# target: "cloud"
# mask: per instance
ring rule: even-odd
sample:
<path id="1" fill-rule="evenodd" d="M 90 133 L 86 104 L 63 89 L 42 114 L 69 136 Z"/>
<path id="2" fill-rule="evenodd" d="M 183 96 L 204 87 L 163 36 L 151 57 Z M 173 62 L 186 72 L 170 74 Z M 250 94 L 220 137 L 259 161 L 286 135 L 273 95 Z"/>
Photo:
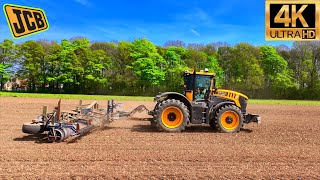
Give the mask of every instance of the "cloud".
<path id="1" fill-rule="evenodd" d="M 209 15 L 203 10 L 199 8 L 196 8 L 195 11 L 194 17 L 204 21 L 206 21 L 210 20 Z"/>
<path id="2" fill-rule="evenodd" d="M 89 0 L 74 0 L 75 2 L 85 6 L 89 6 L 91 4 L 87 1 Z"/>
<path id="3" fill-rule="evenodd" d="M 143 34 L 147 34 L 149 32 L 145 29 L 140 27 L 136 27 L 136 30 L 141 33 Z"/>
<path id="4" fill-rule="evenodd" d="M 200 33 L 194 29 L 190 29 L 190 30 L 194 35 L 199 36 L 200 36 Z"/>
<path id="5" fill-rule="evenodd" d="M 90 34 L 86 33 L 84 33 L 85 31 L 80 32 L 82 30 L 76 31 L 72 29 L 67 29 L 55 26 L 51 26 L 47 31 L 41 32 L 34 34 L 29 35 L 31 36 L 26 36 L 22 38 L 17 39 L 13 39 L 13 38 L 10 33 L 9 28 L 8 30 L 1 33 L 0 36 L 0 41 L 1 41 L 6 38 L 11 39 L 16 43 L 22 43 L 29 40 L 50 40 L 59 42 L 64 39 L 69 39 L 73 37 L 82 36 L 87 37 L 91 40 Z M 1 23 L 0 26 L 1 27 L 2 27 Z"/>
<path id="6" fill-rule="evenodd" d="M 212 19 L 211 18 L 207 12 L 200 8 L 195 8 L 191 10 L 193 11 L 184 12 L 186 13 L 178 14 L 176 17 L 176 21 L 177 19 L 180 23 L 181 22 L 196 24 L 210 24 L 212 23 Z"/>

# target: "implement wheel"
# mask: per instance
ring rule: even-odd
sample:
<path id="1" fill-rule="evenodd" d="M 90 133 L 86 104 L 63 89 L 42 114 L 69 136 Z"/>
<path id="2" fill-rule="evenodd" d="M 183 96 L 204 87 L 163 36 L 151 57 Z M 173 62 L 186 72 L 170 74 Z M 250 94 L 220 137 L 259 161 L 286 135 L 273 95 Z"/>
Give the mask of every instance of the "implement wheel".
<path id="1" fill-rule="evenodd" d="M 181 101 L 173 99 L 167 99 L 158 104 L 158 108 L 156 108 L 154 116 L 157 126 L 160 130 L 171 132 L 180 132 L 185 129 L 185 125 L 186 126 L 189 119 L 189 111 L 185 105 Z"/>
<path id="2" fill-rule="evenodd" d="M 239 132 L 243 124 L 243 116 L 241 111 L 237 106 L 233 105 L 226 105 L 228 106 L 221 107 L 217 112 L 214 121 L 215 126 L 220 132 L 229 133 Z"/>
<path id="3" fill-rule="evenodd" d="M 22 131 L 25 133 L 30 134 L 40 134 L 44 132 L 45 128 L 43 123 L 34 123 L 30 122 L 32 123 L 24 123 L 22 127 Z"/>

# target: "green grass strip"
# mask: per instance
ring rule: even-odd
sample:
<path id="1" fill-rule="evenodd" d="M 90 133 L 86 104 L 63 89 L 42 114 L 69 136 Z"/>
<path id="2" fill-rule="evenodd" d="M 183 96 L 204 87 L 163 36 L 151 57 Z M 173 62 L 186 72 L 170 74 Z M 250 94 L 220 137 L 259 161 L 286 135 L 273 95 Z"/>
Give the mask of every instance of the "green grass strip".
<path id="1" fill-rule="evenodd" d="M 0 92 L 0 97 L 12 97 L 31 98 L 42 98 L 67 99 L 74 99 L 93 100 L 109 100 L 111 99 L 125 101 L 152 101 L 153 97 L 132 96 L 123 96 L 103 95 L 91 95 L 71 94 L 53 94 L 33 93 L 26 93 L 6 92 Z"/>
<path id="2" fill-rule="evenodd" d="M 112 99 L 122 101 L 152 101 L 154 97 L 134 96 L 124 96 L 102 95 L 92 95 L 70 94 L 54 94 L 32 93 L 28 93 L 6 92 L 0 92 L 0 97 L 11 97 L 32 98 L 40 98 L 69 99 L 73 99 L 94 100 L 108 100 Z M 277 105 L 320 105 L 320 101 L 304 100 L 283 100 L 253 99 L 249 99 L 249 104 L 256 104 Z"/>
<path id="3" fill-rule="evenodd" d="M 281 100 L 265 99 L 249 99 L 249 104 L 260 104 L 277 105 L 320 105 L 320 101 L 308 100 Z"/>

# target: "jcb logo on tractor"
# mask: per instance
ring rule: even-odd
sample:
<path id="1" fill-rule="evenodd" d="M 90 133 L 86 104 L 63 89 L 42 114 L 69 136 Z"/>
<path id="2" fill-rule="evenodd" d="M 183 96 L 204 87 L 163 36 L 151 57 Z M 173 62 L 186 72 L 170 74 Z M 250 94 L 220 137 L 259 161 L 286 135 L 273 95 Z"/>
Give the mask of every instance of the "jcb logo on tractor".
<path id="1" fill-rule="evenodd" d="M 270 0 L 266 0 L 266 40 L 315 40 L 320 38 L 319 29 L 319 18 L 318 20 L 319 14 L 318 10 L 320 3 L 317 1 L 300 1 L 294 0 L 290 1 Z"/>
<path id="2" fill-rule="evenodd" d="M 38 32 L 46 30 L 49 28 L 49 25 L 45 14 L 43 10 L 36 8 L 27 7 L 23 6 L 9 4 L 5 4 L 3 7 L 10 28 L 13 36 L 16 38 L 18 38 Z"/>

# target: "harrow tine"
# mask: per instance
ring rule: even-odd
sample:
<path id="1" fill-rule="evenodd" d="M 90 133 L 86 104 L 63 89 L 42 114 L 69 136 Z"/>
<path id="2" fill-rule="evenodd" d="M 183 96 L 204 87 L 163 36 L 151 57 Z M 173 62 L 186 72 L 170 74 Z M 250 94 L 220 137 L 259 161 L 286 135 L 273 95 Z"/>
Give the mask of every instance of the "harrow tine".
<path id="1" fill-rule="evenodd" d="M 145 112 L 146 110 L 148 114 L 149 112 L 149 111 L 144 105 L 140 105 L 134 109 L 129 113 L 128 117 L 132 117 L 136 112 L 142 113 L 141 112 L 145 110 Z"/>
<path id="2" fill-rule="evenodd" d="M 88 105 L 83 104 L 82 100 L 80 100 L 78 105 L 75 110 L 67 111 L 69 110 L 62 110 L 61 105 L 61 99 L 59 99 L 57 106 L 52 110 L 54 111 L 48 114 L 48 107 L 46 106 L 43 107 L 41 117 L 43 118 L 34 122 L 39 123 L 39 127 L 44 127 L 42 132 L 47 131 L 47 137 L 48 141 L 53 142 L 61 142 L 67 139 L 71 138 L 72 141 L 76 141 L 78 137 L 83 136 L 89 133 L 96 128 L 105 128 L 109 124 L 115 120 L 121 117 L 132 117 L 135 113 L 145 111 L 149 112 L 149 110 L 143 105 L 138 106 L 130 112 L 124 111 L 121 110 L 122 104 L 116 104 L 114 100 L 107 100 L 107 109 L 99 109 L 98 101 L 94 101 Z M 27 128 L 28 124 L 26 123 L 23 127 Z M 34 134 L 35 133 L 39 132 L 34 130 Z M 31 135 L 33 132 L 30 131 Z"/>

